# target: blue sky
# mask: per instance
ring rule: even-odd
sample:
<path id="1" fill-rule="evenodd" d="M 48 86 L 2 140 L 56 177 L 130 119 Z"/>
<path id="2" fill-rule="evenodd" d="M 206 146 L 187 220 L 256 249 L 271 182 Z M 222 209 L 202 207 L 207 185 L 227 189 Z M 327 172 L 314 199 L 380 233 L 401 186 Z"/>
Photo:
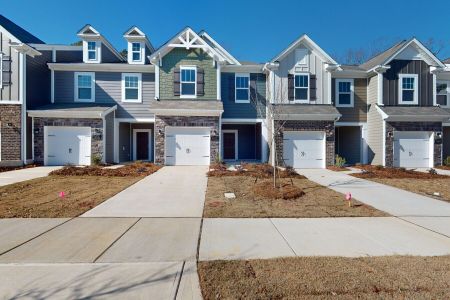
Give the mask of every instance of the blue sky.
<path id="1" fill-rule="evenodd" d="M 414 36 L 422 40 L 433 38 L 438 41 L 443 41 L 444 48 L 438 56 L 442 58 L 450 57 L 450 24 L 442 8 L 448 6 L 447 2 L 442 0 L 425 2 L 416 0 L 401 1 L 391 0 L 365 1 L 361 0 L 321 1 L 290 1 L 284 0 L 268 1 L 264 0 L 254 1 L 237 0 L 225 1 L 198 0 L 194 1 L 122 1 L 113 0 L 105 1 L 92 1 L 46 0 L 41 1 L 15 0 L 2 3 L 1 13 L 48 43 L 71 43 L 77 41 L 76 32 L 88 22 L 98 30 L 120 51 L 126 47 L 122 34 L 132 25 L 137 25 L 148 35 L 154 46 L 159 46 L 187 25 L 198 31 L 204 29 L 238 59 L 264 62 L 272 58 L 303 33 L 307 33 L 315 41 L 327 52 L 338 60 L 349 49 L 365 49 L 387 45 L 397 40 Z M 435 8 L 429 10 L 431 2 Z"/>

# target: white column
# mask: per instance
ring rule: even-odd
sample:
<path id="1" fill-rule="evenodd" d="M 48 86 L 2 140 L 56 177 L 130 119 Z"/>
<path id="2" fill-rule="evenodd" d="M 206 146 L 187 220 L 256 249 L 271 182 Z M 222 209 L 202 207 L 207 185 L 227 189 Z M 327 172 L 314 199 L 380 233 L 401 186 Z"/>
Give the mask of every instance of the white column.
<path id="1" fill-rule="evenodd" d="M 155 64 L 155 99 L 159 99 L 160 95 L 160 87 L 159 89 L 160 83 L 160 77 L 159 79 L 160 68 L 159 64 Z"/>
<path id="2" fill-rule="evenodd" d="M 368 145 L 367 140 L 368 128 L 367 123 L 364 123 L 361 127 L 361 155 L 362 163 L 364 164 L 368 164 Z"/>
<path id="3" fill-rule="evenodd" d="M 267 119 L 261 122 L 261 161 L 264 163 L 268 161 L 269 152 L 268 145 L 269 141 L 268 140 L 269 136 L 268 123 Z"/>
<path id="4" fill-rule="evenodd" d="M 383 105 L 383 73 L 378 73 L 377 76 L 377 104 L 379 105 Z"/>
<path id="5" fill-rule="evenodd" d="M 216 65 L 217 65 L 216 71 L 217 71 L 216 75 L 217 87 L 217 99 L 220 100 L 221 100 L 221 65 L 218 61 Z"/>
<path id="6" fill-rule="evenodd" d="M 26 83 L 26 54 L 22 53 L 19 53 L 19 63 L 20 67 L 19 84 L 19 101 L 21 104 L 21 161 L 25 164 L 27 159 L 26 155 L 27 151 L 26 146 L 26 129 L 27 131 L 26 122 Z"/>

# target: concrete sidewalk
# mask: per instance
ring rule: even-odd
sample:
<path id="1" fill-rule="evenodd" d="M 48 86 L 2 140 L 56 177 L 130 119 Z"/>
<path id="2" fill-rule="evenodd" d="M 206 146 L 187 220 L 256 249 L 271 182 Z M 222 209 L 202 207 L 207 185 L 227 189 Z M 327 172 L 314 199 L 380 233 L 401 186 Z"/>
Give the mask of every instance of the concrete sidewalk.
<path id="1" fill-rule="evenodd" d="M 450 239 L 439 234 L 435 233 L 394 217 L 372 218 L 311 218 L 293 219 L 289 218 L 277 219 L 204 219 L 202 233 L 199 256 L 199 260 L 236 259 L 260 259 L 290 256 L 339 256 L 352 257 L 390 255 L 418 255 L 422 256 L 445 255 L 450 254 Z"/>
<path id="2" fill-rule="evenodd" d="M 29 168 L 3 172 L 0 173 L 0 186 L 3 186 L 20 182 L 37 178 L 42 177 L 48 176 L 49 173 L 54 170 L 60 169 L 62 167 L 54 166 L 42 166 L 40 167 Z"/>
<path id="3" fill-rule="evenodd" d="M 207 183 L 207 176 L 206 178 L 207 167 L 203 166 L 180 166 L 168 167 L 166 166 L 157 172 L 145 178 L 89 211 L 82 215 L 82 217 L 196 217 L 201 218 L 203 212 L 203 208 Z"/>

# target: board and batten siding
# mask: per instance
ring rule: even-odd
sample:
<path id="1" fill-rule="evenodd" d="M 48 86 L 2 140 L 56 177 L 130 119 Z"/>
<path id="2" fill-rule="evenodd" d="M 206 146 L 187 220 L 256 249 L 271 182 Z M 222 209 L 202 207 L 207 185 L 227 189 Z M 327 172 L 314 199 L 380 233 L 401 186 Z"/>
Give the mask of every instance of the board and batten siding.
<path id="1" fill-rule="evenodd" d="M 142 73 L 142 103 L 130 103 L 122 102 L 122 87 L 121 83 L 122 73 L 114 72 L 95 72 L 95 80 L 96 84 L 95 89 L 95 103 L 113 103 L 117 104 L 116 118 L 146 118 L 154 116 L 149 111 L 150 101 L 154 101 L 155 91 L 155 77 L 154 73 Z M 74 72 L 70 71 L 55 71 L 55 103 L 74 103 Z"/>
<path id="2" fill-rule="evenodd" d="M 256 73 L 250 73 L 250 85 L 251 103 L 235 103 L 235 73 L 223 72 L 225 73 L 221 73 L 221 97 L 224 108 L 224 113 L 222 114 L 222 118 L 250 118 L 254 119 L 259 118 L 265 118 L 266 110 L 266 77 L 264 74 Z"/>
<path id="3" fill-rule="evenodd" d="M 112 112 L 105 116 L 105 127 L 106 131 L 104 135 L 105 137 L 105 161 L 108 163 L 112 163 L 114 160 L 114 112 Z"/>
<path id="4" fill-rule="evenodd" d="M 39 51 L 43 54 L 33 58 L 31 57 L 27 57 L 26 64 L 27 65 L 26 80 L 27 84 L 26 89 L 27 105 L 27 109 L 32 109 L 43 105 L 50 104 L 51 100 L 51 72 L 46 63 L 52 62 L 52 51 Z"/>
<path id="5" fill-rule="evenodd" d="M 0 101 L 19 101 L 19 92 L 20 88 L 19 81 L 20 76 L 19 72 L 20 66 L 19 57 L 19 53 L 11 48 L 10 44 L 12 41 L 4 32 L 0 31 L 0 49 L 4 56 L 9 56 L 11 61 L 11 83 L 8 85 L 4 85 L 0 90 Z"/>
<path id="6" fill-rule="evenodd" d="M 386 71 L 383 75 L 383 105 L 399 105 L 398 97 L 399 93 L 399 74 L 418 74 L 418 106 L 433 106 L 433 76 L 430 72 L 430 66 L 425 62 L 421 60 L 394 60 L 389 64 L 391 68 Z"/>
<path id="7" fill-rule="evenodd" d="M 308 72 L 312 75 L 316 75 L 316 101 L 310 101 L 311 104 L 329 104 L 330 96 L 328 93 L 328 87 L 327 72 L 324 67 L 325 62 L 324 62 L 317 56 L 309 50 L 308 58 L 308 66 L 304 67 L 296 66 L 295 50 L 293 50 L 280 61 L 278 70 L 274 71 L 275 77 L 275 84 L 273 92 L 275 101 L 278 103 L 289 103 L 288 96 L 288 74 L 293 74 L 296 72 Z M 304 46 L 300 46 L 295 49 L 304 49 Z"/>
<path id="8" fill-rule="evenodd" d="M 368 128 L 367 133 L 368 155 L 368 160 L 369 164 L 378 165 L 382 165 L 383 161 L 382 154 L 383 156 L 383 139 L 384 135 L 383 130 L 383 121 L 381 116 L 376 107 L 378 90 L 378 79 L 376 75 L 368 79 L 368 86 L 367 90 L 368 98 L 369 108 L 367 116 L 367 124 Z"/>
<path id="9" fill-rule="evenodd" d="M 336 107 L 339 112 L 342 116 L 339 120 L 339 122 L 367 122 L 367 79 L 363 78 L 354 79 L 354 107 Z M 337 100 L 336 89 L 336 80 L 334 77 L 332 80 L 332 101 L 336 104 Z"/>

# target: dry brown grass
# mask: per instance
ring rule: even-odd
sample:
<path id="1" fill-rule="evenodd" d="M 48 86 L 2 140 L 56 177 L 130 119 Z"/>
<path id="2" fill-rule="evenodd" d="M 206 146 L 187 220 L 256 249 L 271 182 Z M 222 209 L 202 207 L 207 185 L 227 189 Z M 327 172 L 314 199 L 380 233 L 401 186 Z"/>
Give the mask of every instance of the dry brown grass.
<path id="1" fill-rule="evenodd" d="M 306 257 L 243 261 L 215 261 L 198 263 L 198 270 L 202 292 L 204 299 L 356 299 L 448 299 L 450 294 L 450 256 L 436 257 L 388 256 L 386 257 L 354 258 L 332 257 Z"/>
<path id="2" fill-rule="evenodd" d="M 94 207 L 131 185 L 144 177 L 117 177 L 95 176 L 48 176 L 1 187 L 0 188 L 0 218 L 29 218 L 46 218 L 69 217 L 75 217 Z M 58 196 L 62 190 L 65 194 L 64 199 Z"/>
<path id="3" fill-rule="evenodd" d="M 221 177 L 209 177 L 204 212 L 204 217 L 212 218 L 229 217 L 243 218 L 261 217 L 357 217 L 364 216 L 366 217 L 387 216 L 387 214 L 372 207 L 354 200 L 352 207 L 348 207 L 343 194 L 334 191 L 328 188 L 315 183 L 306 179 L 298 178 L 280 180 L 281 185 L 289 185 L 293 184 L 299 190 L 305 192 L 302 196 L 287 200 L 268 196 L 255 193 L 255 185 L 266 186 L 273 186 L 272 180 L 267 178 L 261 179 L 249 176 L 223 176 Z M 227 192 L 235 193 L 236 199 L 226 199 L 224 195 Z"/>
<path id="4" fill-rule="evenodd" d="M 90 166 L 80 167 L 70 166 L 66 166 L 61 169 L 56 170 L 51 172 L 50 175 L 73 176 L 111 176 L 115 177 L 138 176 L 146 176 L 151 174 L 155 172 L 162 167 L 152 163 L 144 162 L 136 162 L 131 164 L 120 167 L 116 169 L 105 168 L 101 166 Z"/>

